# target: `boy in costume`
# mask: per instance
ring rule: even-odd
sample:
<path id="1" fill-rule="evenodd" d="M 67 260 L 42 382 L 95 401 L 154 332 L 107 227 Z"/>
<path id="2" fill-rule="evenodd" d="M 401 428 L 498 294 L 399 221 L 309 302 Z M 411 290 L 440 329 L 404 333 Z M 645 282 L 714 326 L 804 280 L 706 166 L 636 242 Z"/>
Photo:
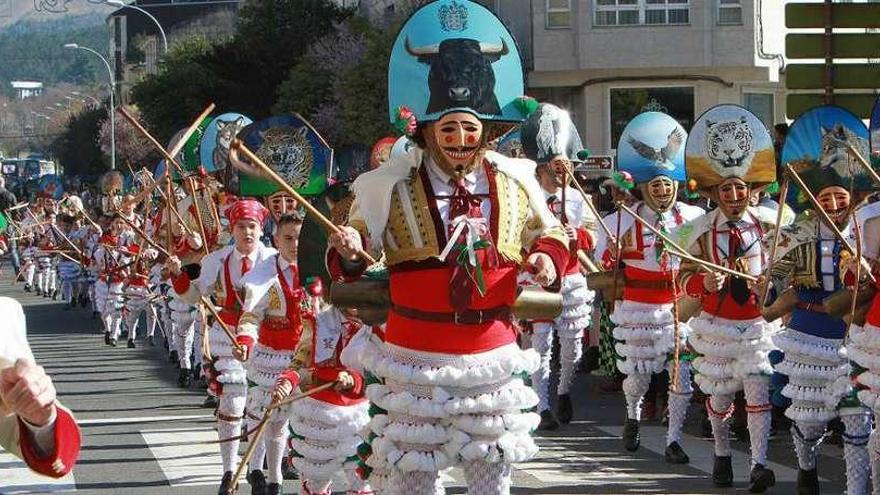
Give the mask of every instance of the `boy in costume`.
<path id="1" fill-rule="evenodd" d="M 235 202 L 226 213 L 235 243 L 217 250 L 202 259 L 198 278 L 192 279 L 188 271 L 181 271 L 181 260 L 174 255 L 166 263 L 173 279 L 173 288 L 183 302 L 194 306 L 200 304 L 203 296 L 211 298 L 221 307 L 219 314 L 224 323 L 232 330 L 238 325 L 243 301 L 241 279 L 248 271 L 273 255 L 275 250 L 265 246 L 258 240 L 262 234 L 262 227 L 268 212 L 258 201 L 245 199 Z M 239 436 L 247 397 L 247 381 L 246 372 L 241 362 L 233 354 L 234 347 L 218 322 L 214 322 L 208 333 L 213 362 L 213 368 L 216 372 L 209 385 L 219 397 L 219 405 L 216 412 L 219 438 L 226 439 Z M 239 441 L 229 441 L 221 444 L 221 454 L 224 472 L 218 493 L 225 494 L 231 485 Z M 190 371 L 181 369 L 181 376 L 191 376 Z"/>
<path id="2" fill-rule="evenodd" d="M 668 409 L 669 415 L 665 455 L 666 462 L 678 464 L 689 463 L 689 458 L 680 445 L 681 434 L 692 392 L 690 366 L 686 360 L 680 358 L 677 372 L 673 369 L 676 327 L 674 307 L 683 296 L 683 291 L 675 286 L 673 278 L 680 268 L 679 259 L 669 255 L 662 240 L 628 213 L 621 211 L 606 216 L 604 220 L 610 231 L 619 238 L 620 250 L 618 255 L 616 241 L 600 230 L 596 256 L 610 265 L 622 260 L 623 272 L 615 283 L 623 289 L 621 301 L 615 303 L 610 319 L 615 325 L 613 332 L 618 370 L 625 375 L 622 386 L 626 401 L 626 418 L 623 432 L 624 448 L 634 452 L 640 445 L 639 426 L 643 399 L 649 388 L 653 375 L 668 369 L 670 379 Z M 662 232 L 668 232 L 704 214 L 702 209 L 677 201 L 679 183 L 685 181 L 684 144 L 688 134 L 674 118 L 660 112 L 645 112 L 634 118 L 623 131 L 618 147 L 618 167 L 620 172 L 631 176 L 635 185 L 634 194 L 641 200 L 630 206 L 633 211 Z M 683 348 L 687 333 L 686 323 L 678 323 L 679 348 Z M 662 149 L 665 155 L 660 157 L 647 153 L 655 149 Z"/>
<path id="3" fill-rule="evenodd" d="M 515 42 L 498 19 L 483 6 L 468 0 L 441 0 L 424 5 L 405 23 L 394 45 L 389 68 L 389 115 L 415 138 L 401 144 L 386 165 L 357 177 L 352 188 L 355 194 L 349 225 L 330 237 L 329 268 L 335 279 L 357 279 L 368 266 L 357 254 L 364 248 L 384 254 L 390 275 L 391 304 L 384 343 L 369 342 L 362 354 L 363 366 L 380 381 L 367 387 L 368 398 L 379 410 L 370 423 L 374 435 L 371 459 L 392 470 L 391 494 L 433 495 L 439 470 L 461 464 L 471 494 L 502 495 L 510 493 L 510 464 L 530 459 L 538 450 L 530 435 L 541 419 L 538 414 L 522 412 L 537 405 L 537 395 L 519 377 L 538 368 L 537 353 L 518 349 L 511 312 L 521 268 L 531 271 L 537 283 L 558 291 L 569 260 L 568 239 L 561 225 L 548 209 L 530 161 L 510 159 L 487 149 L 495 124 L 514 123 L 522 118 L 513 103 L 523 92 L 521 64 Z M 467 57 L 460 63 L 480 66 L 470 89 L 436 73 L 445 57 Z"/>
<path id="4" fill-rule="evenodd" d="M 125 276 L 124 270 L 129 258 L 124 241 L 121 236 L 125 225 L 123 220 L 117 214 L 110 218 L 109 230 L 101 236 L 94 252 L 95 266 L 98 272 L 98 281 L 96 285 L 95 302 L 96 308 L 100 315 L 104 326 L 105 344 L 115 347 L 120 333 L 122 301 L 122 286 Z"/>

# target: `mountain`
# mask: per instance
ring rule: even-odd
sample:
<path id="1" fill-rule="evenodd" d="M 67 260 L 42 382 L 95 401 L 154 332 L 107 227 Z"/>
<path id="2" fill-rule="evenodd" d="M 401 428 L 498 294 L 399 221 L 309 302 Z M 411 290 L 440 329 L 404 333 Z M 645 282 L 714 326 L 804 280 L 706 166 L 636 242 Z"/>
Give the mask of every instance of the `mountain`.
<path id="1" fill-rule="evenodd" d="M 72 18 L 94 17 L 97 22 L 102 22 L 105 17 L 116 9 L 96 0 L 0 0 L 0 30 L 7 26 L 13 25 L 23 21 L 44 22 L 50 22 Z"/>
<path id="2" fill-rule="evenodd" d="M 0 91 L 10 92 L 9 80 L 30 80 L 41 81 L 47 86 L 66 81 L 78 85 L 92 83 L 97 78 L 105 79 L 105 68 L 97 58 L 79 50 L 75 51 L 62 47 L 67 43 L 75 43 L 92 48 L 107 56 L 109 34 L 102 14 L 92 12 L 83 14 L 59 14 L 42 18 L 28 13 L 16 22 L 0 27 L 0 61 Z"/>

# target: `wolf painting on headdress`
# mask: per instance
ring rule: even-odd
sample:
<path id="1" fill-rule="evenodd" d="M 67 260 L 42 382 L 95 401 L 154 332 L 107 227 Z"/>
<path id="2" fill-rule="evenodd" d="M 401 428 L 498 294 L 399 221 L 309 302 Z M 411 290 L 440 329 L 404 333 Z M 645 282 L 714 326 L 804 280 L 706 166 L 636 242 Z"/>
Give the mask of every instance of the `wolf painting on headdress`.
<path id="1" fill-rule="evenodd" d="M 216 144 L 213 153 L 214 164 L 216 169 L 225 169 L 229 162 L 228 155 L 231 144 L 240 130 L 244 128 L 249 122 L 244 116 L 238 116 L 234 121 L 218 120 L 216 124 L 218 130 Z"/>
<path id="2" fill-rule="evenodd" d="M 836 123 L 834 126 L 821 128 L 821 155 L 819 159 L 822 169 L 831 168 L 842 176 L 847 176 L 851 171 L 850 167 L 860 167 L 849 152 L 850 145 L 854 148 L 864 157 L 868 155 L 868 144 L 867 139 L 858 136 L 850 129 L 841 123 Z"/>

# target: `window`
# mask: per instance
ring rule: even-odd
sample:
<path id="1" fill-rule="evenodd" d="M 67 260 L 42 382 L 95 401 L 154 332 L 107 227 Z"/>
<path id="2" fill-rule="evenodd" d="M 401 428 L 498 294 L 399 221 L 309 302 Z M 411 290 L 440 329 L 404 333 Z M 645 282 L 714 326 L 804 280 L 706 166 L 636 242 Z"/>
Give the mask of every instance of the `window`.
<path id="1" fill-rule="evenodd" d="M 610 93 L 610 117 L 611 139 L 610 148 L 616 148 L 624 128 L 632 118 L 645 111 L 657 111 L 665 113 L 676 119 L 686 129 L 693 128 L 695 101 L 693 87 L 630 87 L 628 88 L 611 88 Z"/>
<path id="2" fill-rule="evenodd" d="M 546 0 L 546 28 L 569 28 L 571 25 L 571 11 L 570 0 Z"/>
<path id="3" fill-rule="evenodd" d="M 718 0 L 718 24 L 725 25 L 740 25 L 743 23 L 742 14 L 742 0 Z"/>
<path id="4" fill-rule="evenodd" d="M 767 128 L 772 130 L 775 124 L 774 107 L 774 95 L 771 93 L 753 93 L 745 92 L 743 95 L 743 106 L 757 116 L 764 124 Z"/>
<path id="5" fill-rule="evenodd" d="M 673 25 L 689 23 L 689 0 L 595 0 L 594 26 L 649 25 Z"/>

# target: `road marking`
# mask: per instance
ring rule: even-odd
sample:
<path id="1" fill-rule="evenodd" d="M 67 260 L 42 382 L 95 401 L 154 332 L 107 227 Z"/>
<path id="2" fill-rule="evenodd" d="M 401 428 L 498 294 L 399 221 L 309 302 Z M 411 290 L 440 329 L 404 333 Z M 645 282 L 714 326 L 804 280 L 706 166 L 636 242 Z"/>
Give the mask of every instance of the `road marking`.
<path id="1" fill-rule="evenodd" d="M 689 466 L 711 475 L 714 463 L 714 443 L 710 440 L 701 439 L 684 433 L 680 444 L 690 458 Z M 641 424 L 640 429 L 641 447 L 649 450 L 660 455 L 664 455 L 666 444 L 666 427 Z M 747 482 L 751 468 L 749 454 L 733 450 L 732 463 L 735 484 Z M 796 482 L 798 470 L 768 460 L 767 467 L 773 470 L 776 477 L 777 482 Z M 596 425 L 597 428 L 618 438 L 622 435 L 622 426 L 600 426 Z M 829 480 L 819 477 L 820 481 L 825 482 Z"/>
<path id="2" fill-rule="evenodd" d="M 25 463 L 0 447 L 0 486 L 0 493 L 6 495 L 59 493 L 72 491 L 76 490 L 76 483 L 72 472 L 60 479 L 49 478 L 39 475 L 28 469 Z"/>
<path id="3" fill-rule="evenodd" d="M 152 454 L 157 461 L 165 476 L 171 486 L 187 486 L 219 484 L 223 472 L 219 448 L 217 444 L 210 445 L 198 444 L 201 442 L 217 440 L 217 433 L 210 429 L 205 429 L 201 431 L 194 431 L 190 429 L 165 429 L 161 430 L 141 430 L 140 432 Z"/>
<path id="4" fill-rule="evenodd" d="M 151 423 L 167 421 L 192 420 L 203 420 L 208 419 L 213 420 L 215 416 L 209 415 L 179 415 L 175 416 L 161 416 L 139 417 L 117 418 L 87 419 L 76 421 L 81 426 L 95 426 L 115 424 L 136 423 Z"/>

